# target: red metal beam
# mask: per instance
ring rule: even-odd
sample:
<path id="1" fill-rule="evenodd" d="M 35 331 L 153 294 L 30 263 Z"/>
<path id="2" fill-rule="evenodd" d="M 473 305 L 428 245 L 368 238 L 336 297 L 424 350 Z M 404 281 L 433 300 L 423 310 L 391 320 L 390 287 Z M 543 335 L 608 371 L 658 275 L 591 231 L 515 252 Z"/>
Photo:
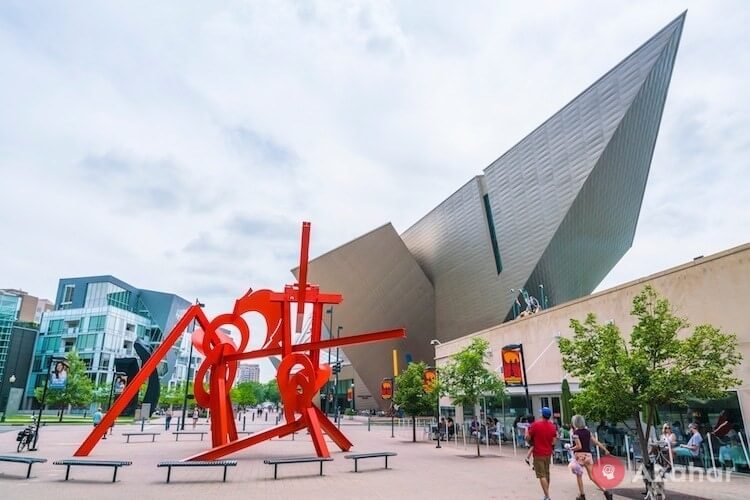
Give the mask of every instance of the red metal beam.
<path id="1" fill-rule="evenodd" d="M 112 406 L 106 413 L 99 424 L 90 433 L 74 454 L 74 456 L 88 456 L 127 405 L 136 394 L 141 386 L 146 380 L 187 328 L 194 318 L 204 330 L 210 323 L 199 305 L 193 305 L 188 309 L 183 317 L 174 327 L 170 333 L 154 352 L 126 387 L 122 393 L 114 402 Z"/>
<path id="2" fill-rule="evenodd" d="M 304 352 L 313 349 L 326 349 L 330 347 L 349 345 L 394 339 L 400 339 L 406 337 L 405 329 L 400 329 L 390 330 L 356 335 L 352 336 L 293 345 L 291 351 L 294 352 Z M 282 355 L 282 348 L 271 348 L 268 349 L 232 354 L 225 356 L 225 361 L 230 361 L 261 358 L 276 355 Z"/>

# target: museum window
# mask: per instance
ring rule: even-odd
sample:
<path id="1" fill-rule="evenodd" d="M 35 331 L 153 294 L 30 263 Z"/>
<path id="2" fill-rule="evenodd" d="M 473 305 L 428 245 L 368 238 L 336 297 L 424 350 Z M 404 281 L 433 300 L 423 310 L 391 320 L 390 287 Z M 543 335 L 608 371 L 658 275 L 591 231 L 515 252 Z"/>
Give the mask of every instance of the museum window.
<path id="1" fill-rule="evenodd" d="M 496 235 L 489 197 L 486 193 L 483 197 L 484 205 L 491 243 L 496 267 L 497 273 L 500 274 L 503 269 L 499 248 L 499 246 Z"/>

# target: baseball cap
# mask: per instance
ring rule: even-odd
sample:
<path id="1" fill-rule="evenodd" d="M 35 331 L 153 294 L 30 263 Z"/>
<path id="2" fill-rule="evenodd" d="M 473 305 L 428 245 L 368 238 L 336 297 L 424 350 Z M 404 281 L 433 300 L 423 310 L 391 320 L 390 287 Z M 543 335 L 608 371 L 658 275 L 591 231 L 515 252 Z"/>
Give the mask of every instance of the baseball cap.
<path id="1" fill-rule="evenodd" d="M 552 416 L 552 412 L 550 408 L 545 406 L 541 408 L 541 413 L 542 417 L 546 418 L 550 418 Z"/>

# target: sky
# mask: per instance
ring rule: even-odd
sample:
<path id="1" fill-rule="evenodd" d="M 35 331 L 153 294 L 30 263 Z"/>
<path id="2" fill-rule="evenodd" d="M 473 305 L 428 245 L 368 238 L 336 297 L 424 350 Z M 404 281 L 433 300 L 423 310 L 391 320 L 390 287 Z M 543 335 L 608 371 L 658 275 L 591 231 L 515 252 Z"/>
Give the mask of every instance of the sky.
<path id="1" fill-rule="evenodd" d="M 604 289 L 750 241 L 748 158 L 750 154 L 750 4 L 743 1 L 521 2 L 345 1 L 289 2 L 62 2 L 6 1 L 0 4 L 0 177 L 0 287 L 15 287 L 53 300 L 59 277 L 111 274 L 135 286 L 201 299 L 210 315 L 231 310 L 234 300 L 251 287 L 278 289 L 294 280 L 289 270 L 298 264 L 301 221 L 312 221 L 312 258 L 388 222 L 404 231 L 686 9 L 689 9 L 632 248 L 597 288 Z"/>

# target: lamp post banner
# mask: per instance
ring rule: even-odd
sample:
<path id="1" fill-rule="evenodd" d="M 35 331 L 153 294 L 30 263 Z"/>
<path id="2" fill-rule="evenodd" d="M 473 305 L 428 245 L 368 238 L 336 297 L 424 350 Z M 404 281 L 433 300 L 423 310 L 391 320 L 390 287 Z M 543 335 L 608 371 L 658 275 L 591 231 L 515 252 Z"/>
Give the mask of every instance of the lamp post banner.
<path id="1" fill-rule="evenodd" d="M 435 369 L 429 368 L 424 371 L 423 376 L 423 390 L 428 394 L 433 391 L 436 380 L 437 375 Z"/>
<path id="2" fill-rule="evenodd" d="M 386 378 L 381 381 L 381 398 L 385 400 L 391 400 L 393 393 L 393 384 L 392 379 Z"/>
<path id="3" fill-rule="evenodd" d="M 66 360 L 62 359 L 54 359 L 50 366 L 49 389 L 54 390 L 58 390 L 65 389 L 67 381 L 69 366 Z"/>
<path id="4" fill-rule="evenodd" d="M 503 370 L 503 375 L 504 381 L 507 386 L 517 386 L 524 385 L 522 366 L 523 361 L 521 351 L 516 348 L 503 348 L 501 354 Z"/>

